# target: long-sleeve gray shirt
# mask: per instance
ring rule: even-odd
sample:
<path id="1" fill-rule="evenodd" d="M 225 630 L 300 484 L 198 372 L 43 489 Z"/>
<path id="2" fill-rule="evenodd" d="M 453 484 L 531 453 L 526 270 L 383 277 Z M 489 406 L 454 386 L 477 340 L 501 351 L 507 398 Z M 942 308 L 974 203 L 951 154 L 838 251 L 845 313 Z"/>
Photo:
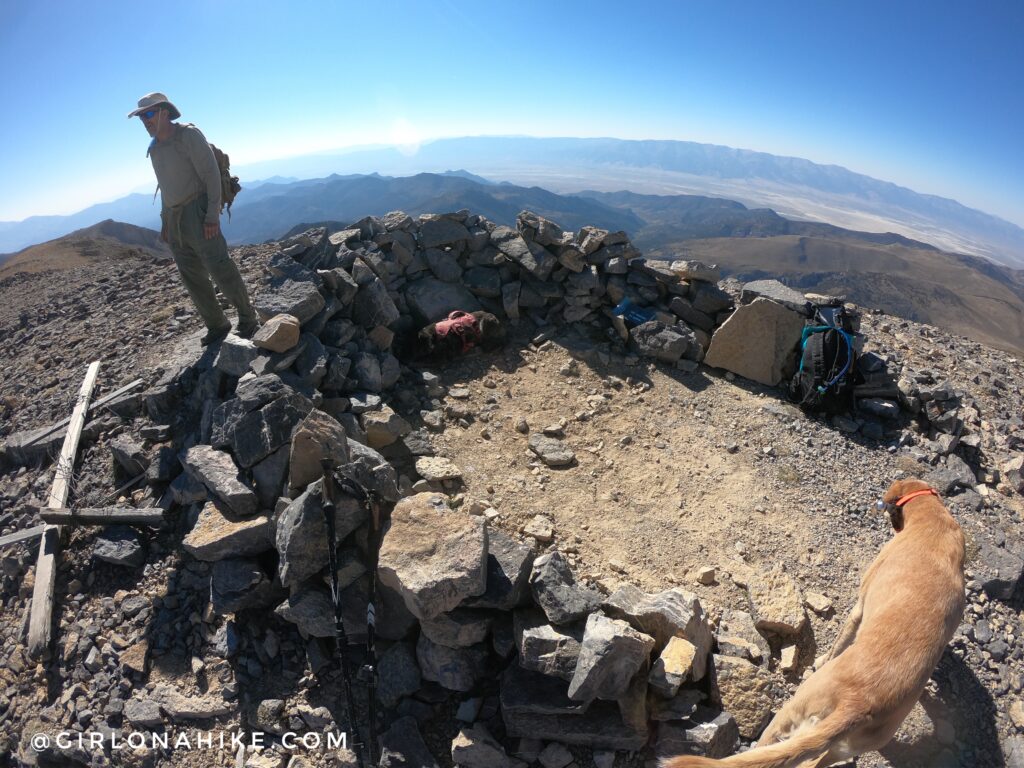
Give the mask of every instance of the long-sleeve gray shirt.
<path id="1" fill-rule="evenodd" d="M 174 134 L 164 142 L 154 141 L 150 144 L 149 154 L 161 192 L 162 208 L 165 213 L 170 209 L 190 201 L 205 192 L 208 200 L 205 222 L 211 224 L 218 222 L 221 209 L 221 177 L 218 165 L 212 149 L 200 130 L 192 124 L 176 124 Z"/>

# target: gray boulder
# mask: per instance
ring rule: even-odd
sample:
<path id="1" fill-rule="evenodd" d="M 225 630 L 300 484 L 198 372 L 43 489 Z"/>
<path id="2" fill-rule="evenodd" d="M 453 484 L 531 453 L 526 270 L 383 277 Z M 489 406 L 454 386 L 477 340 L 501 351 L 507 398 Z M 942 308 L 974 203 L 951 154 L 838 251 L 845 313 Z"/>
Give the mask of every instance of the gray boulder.
<path id="1" fill-rule="evenodd" d="M 402 697 L 413 694 L 421 688 L 422 678 L 412 644 L 405 642 L 398 642 L 390 646 L 380 657 L 378 663 L 378 677 L 377 698 L 386 707 L 394 707 Z"/>
<path id="2" fill-rule="evenodd" d="M 420 246 L 425 249 L 439 248 L 465 242 L 470 239 L 470 233 L 464 224 L 442 216 L 421 221 L 419 229 L 419 236 Z"/>
<path id="3" fill-rule="evenodd" d="M 252 341 L 242 338 L 230 333 L 221 343 L 214 365 L 217 369 L 230 376 L 239 377 L 248 372 L 251 363 L 261 355 L 261 350 Z"/>
<path id="4" fill-rule="evenodd" d="M 107 526 L 95 539 L 93 553 L 94 558 L 116 565 L 131 567 L 136 567 L 145 562 L 145 551 L 141 540 L 138 534 L 132 527 L 125 525 Z"/>
<path id="5" fill-rule="evenodd" d="M 483 309 L 475 295 L 463 285 L 443 282 L 432 277 L 428 277 L 416 281 L 409 285 L 405 295 L 411 311 L 423 325 L 446 318 L 450 312 L 456 309 L 471 312 Z"/>
<path id="6" fill-rule="evenodd" d="M 310 320 L 324 308 L 325 300 L 314 282 L 298 281 L 285 277 L 271 279 L 254 301 L 254 307 L 264 323 L 279 314 L 288 314 L 297 318 L 301 325 Z"/>
<path id="7" fill-rule="evenodd" d="M 294 490 L 304 488 L 323 475 L 321 460 L 329 459 L 333 467 L 349 462 L 348 440 L 344 429 L 336 419 L 317 409 L 313 409 L 295 429 L 292 436 L 289 457 L 289 486 Z"/>
<path id="8" fill-rule="evenodd" d="M 508 611 L 521 604 L 529 593 L 529 577 L 534 561 L 534 554 L 532 548 L 514 539 L 497 528 L 488 529 L 486 590 L 482 595 L 465 599 L 463 603 L 466 607 L 490 608 L 502 611 Z"/>
<path id="9" fill-rule="evenodd" d="M 399 319 L 400 313 L 390 296 L 384 283 L 377 277 L 371 283 L 361 287 L 352 304 L 352 317 L 359 325 L 368 330 L 380 325 L 387 326 Z"/>
<path id="10" fill-rule="evenodd" d="M 522 668 L 570 681 L 575 673 L 577 663 L 584 634 L 584 626 L 580 623 L 556 627 L 548 623 L 545 614 L 535 609 L 525 609 L 514 612 L 514 635 L 519 658 L 519 663 Z"/>
<path id="11" fill-rule="evenodd" d="M 189 449 L 180 460 L 187 472 L 206 487 L 212 496 L 220 500 L 234 512 L 242 516 L 252 516 L 258 511 L 258 502 L 255 492 L 241 480 L 239 469 L 230 455 L 206 445 L 197 445 Z"/>
<path id="12" fill-rule="evenodd" d="M 674 363 L 683 358 L 696 360 L 702 351 L 701 347 L 692 331 L 688 328 L 677 325 L 671 327 L 654 319 L 630 329 L 630 338 L 640 355 L 669 363 Z"/>
<path id="13" fill-rule="evenodd" d="M 706 666 L 706 658 L 711 649 L 713 636 L 697 596 L 676 587 L 656 594 L 646 594 L 635 586 L 627 585 L 616 591 L 603 602 L 602 609 L 611 617 L 628 621 L 634 628 L 655 638 L 657 652 L 661 651 L 672 637 L 684 637 L 697 648 L 693 664 L 693 675 L 695 680 L 702 679 Z"/>
<path id="14" fill-rule="evenodd" d="M 601 601 L 600 593 L 591 588 L 582 586 L 577 583 L 568 564 L 560 552 L 555 551 L 540 556 L 535 559 L 529 582 L 536 602 L 542 608 L 550 623 L 558 625 L 566 624 L 581 619 L 597 609 Z"/>
<path id="15" fill-rule="evenodd" d="M 128 476 L 133 478 L 145 472 L 149 466 L 150 462 L 143 449 L 141 444 L 136 442 L 125 436 L 120 436 L 111 441 L 110 448 L 114 461 Z"/>
<path id="16" fill-rule="evenodd" d="M 485 519 L 450 510 L 445 495 L 434 493 L 421 493 L 401 500 L 393 509 L 391 526 L 385 535 L 380 550 L 378 574 L 381 582 L 399 591 L 410 611 L 421 620 L 433 618 L 456 607 L 466 598 L 481 595 L 485 591 L 487 542 Z"/>
<path id="17" fill-rule="evenodd" d="M 423 678 L 438 683 L 448 690 L 465 692 L 473 689 L 484 679 L 488 672 L 489 651 L 486 645 L 479 645 L 463 648 L 454 648 L 434 643 L 421 633 L 417 645 L 417 658 Z"/>
<path id="18" fill-rule="evenodd" d="M 264 573 L 257 560 L 248 558 L 228 558 L 214 563 L 211 572 L 211 585 L 210 596 L 213 611 L 220 615 L 236 612 L 246 608 L 261 604 L 270 596 L 272 590 L 270 581 Z"/>
<path id="19" fill-rule="evenodd" d="M 278 571 L 281 583 L 285 586 L 298 585 L 328 565 L 329 559 L 327 531 L 323 509 L 321 480 L 312 484 L 283 510 L 276 521 L 276 547 L 280 556 Z M 367 512 L 364 503 L 340 492 L 335 502 L 335 520 L 336 543 L 340 543 L 367 520 Z"/>
<path id="20" fill-rule="evenodd" d="M 649 655 L 655 644 L 654 638 L 633 629 L 627 622 L 608 618 L 595 612 L 588 617 L 585 632 L 575 670 L 567 692 L 570 698 L 586 701 L 596 698 L 619 699 L 625 695 L 634 676 L 647 664 Z"/>
<path id="21" fill-rule="evenodd" d="M 415 718 L 407 716 L 396 720 L 381 736 L 380 768 L 438 768 L 438 765 L 422 739 Z"/>
<path id="22" fill-rule="evenodd" d="M 794 373 L 798 348 L 805 319 L 795 312 L 767 299 L 758 298 L 751 304 L 739 307 L 716 331 L 704 361 L 708 366 L 725 369 L 749 379 L 770 386 L 775 386 Z"/>

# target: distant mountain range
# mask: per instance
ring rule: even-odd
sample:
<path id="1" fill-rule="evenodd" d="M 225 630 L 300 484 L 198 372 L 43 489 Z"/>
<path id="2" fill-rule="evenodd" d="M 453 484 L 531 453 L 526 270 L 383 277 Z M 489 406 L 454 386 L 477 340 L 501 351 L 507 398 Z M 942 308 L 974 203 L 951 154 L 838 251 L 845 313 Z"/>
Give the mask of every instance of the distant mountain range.
<path id="1" fill-rule="evenodd" d="M 1024 228 L 948 199 L 923 194 L 838 167 L 815 164 L 806 160 L 692 142 L 561 138 L 475 137 L 433 141 L 411 155 L 392 148 L 290 158 L 237 168 L 246 188 L 238 200 L 232 217 L 245 225 L 225 224 L 225 231 L 232 242 L 276 236 L 265 226 L 258 236 L 244 209 L 273 197 L 297 197 L 280 201 L 288 215 L 274 216 L 288 230 L 306 204 L 297 201 L 308 193 L 308 185 L 322 185 L 339 173 L 345 176 L 375 174 L 404 176 L 462 168 L 456 175 L 485 184 L 485 179 L 508 181 L 526 187 L 538 186 L 555 193 L 577 193 L 587 190 L 663 195 L 696 194 L 737 201 L 751 208 L 769 208 L 787 218 L 830 224 L 862 232 L 896 233 L 948 251 L 983 256 L 1009 266 L 1024 267 Z M 132 195 L 117 201 L 95 206 L 68 217 L 31 217 L 22 222 L 0 222 L 0 253 L 10 252 L 108 218 L 155 228 L 159 211 L 149 195 Z M 340 212 L 320 217 L 316 203 L 299 220 L 345 218 Z"/>
<path id="2" fill-rule="evenodd" d="M 862 233 L 820 223 L 790 220 L 768 209 L 750 209 L 737 202 L 701 196 L 587 192 L 572 196 L 470 178 L 471 174 L 453 172 L 446 175 L 422 174 L 413 177 L 349 176 L 277 184 L 269 182 L 247 190 L 247 203 L 237 205 L 228 228 L 235 243 L 273 240 L 327 221 L 337 230 L 362 217 L 401 209 L 411 214 L 469 209 L 499 223 L 513 225 L 520 210 L 529 209 L 573 231 L 586 224 L 626 231 L 648 259 L 692 258 L 720 264 L 724 273 L 741 279 L 776 278 L 805 291 L 843 294 L 856 303 L 936 325 L 998 347 L 1024 353 L 1024 273 L 978 257 L 951 254 L 896 234 Z M 78 263 L 74 259 L 120 252 L 117 248 L 149 249 L 156 257 L 164 247 L 155 231 L 104 221 L 94 227 L 21 252 L 0 268 L 0 278 L 21 268 L 40 269 Z"/>
<path id="3" fill-rule="evenodd" d="M 398 176 L 463 167 L 481 176 L 568 194 L 590 189 L 608 192 L 623 191 L 651 194 L 698 194 L 734 200 L 754 208 L 766 207 L 790 218 L 828 223 L 858 231 L 893 232 L 951 251 L 984 256 L 1013 267 L 1024 267 L 1024 228 L 946 198 L 924 194 L 836 166 L 722 146 L 679 141 L 633 141 L 605 138 L 470 137 L 439 140 L 423 145 L 413 156 L 394 149 L 378 149 L 335 155 L 313 155 L 249 166 L 247 174 L 255 179 L 277 173 L 298 176 L 379 172 Z"/>

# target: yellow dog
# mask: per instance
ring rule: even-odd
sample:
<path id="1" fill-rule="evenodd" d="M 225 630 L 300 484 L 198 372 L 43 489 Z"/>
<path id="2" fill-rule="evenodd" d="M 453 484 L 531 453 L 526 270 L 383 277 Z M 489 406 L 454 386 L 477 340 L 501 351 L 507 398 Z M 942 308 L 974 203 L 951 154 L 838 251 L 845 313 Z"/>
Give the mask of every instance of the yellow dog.
<path id="1" fill-rule="evenodd" d="M 752 750 L 720 760 L 694 756 L 680 756 L 663 761 L 662 768 L 822 768 L 888 744 L 919 697 L 961 619 L 965 605 L 963 567 L 966 549 L 961 528 L 939 500 L 937 493 L 921 480 L 909 479 L 893 483 L 883 498 L 896 532 L 871 565 L 863 579 L 858 600 L 828 656 L 826 663 L 802 684 L 774 718 Z"/>

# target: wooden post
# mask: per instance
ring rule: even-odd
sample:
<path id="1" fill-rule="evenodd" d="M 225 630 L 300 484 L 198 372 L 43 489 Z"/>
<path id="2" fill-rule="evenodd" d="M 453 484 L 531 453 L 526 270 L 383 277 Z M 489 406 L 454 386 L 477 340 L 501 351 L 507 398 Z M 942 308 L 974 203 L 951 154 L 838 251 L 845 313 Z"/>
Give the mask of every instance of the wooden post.
<path id="1" fill-rule="evenodd" d="M 39 525 L 31 528 L 15 532 L 4 536 L 0 536 L 0 548 L 5 546 L 34 538 L 41 535 L 47 526 Z"/>
<path id="2" fill-rule="evenodd" d="M 57 562 L 60 544 L 61 526 L 47 525 L 43 532 L 37 560 L 30 617 L 28 651 L 33 658 L 40 658 L 49 646 L 52 634 L 52 611 Z M 67 502 L 78 444 L 85 421 L 90 397 L 98 375 L 100 361 L 95 361 L 89 366 L 73 411 L 60 456 L 56 464 L 55 476 L 47 504 L 48 507 L 63 508 Z"/>
<path id="3" fill-rule="evenodd" d="M 122 524 L 160 526 L 164 521 L 164 510 L 158 507 L 137 508 L 125 507 L 99 507 L 93 508 L 68 509 L 64 508 L 40 508 L 39 515 L 45 523 L 66 524 L 101 525 Z"/>

